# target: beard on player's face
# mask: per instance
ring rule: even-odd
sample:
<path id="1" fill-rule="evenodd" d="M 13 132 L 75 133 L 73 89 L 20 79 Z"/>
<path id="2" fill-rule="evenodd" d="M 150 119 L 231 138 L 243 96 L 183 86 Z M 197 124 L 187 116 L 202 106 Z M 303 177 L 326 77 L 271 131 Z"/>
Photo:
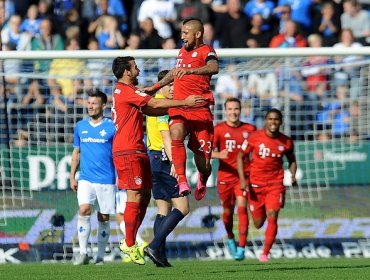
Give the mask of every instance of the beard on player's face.
<path id="1" fill-rule="evenodd" d="M 136 86 L 139 84 L 138 81 L 137 77 L 136 76 L 133 80 L 133 85 Z"/>
<path id="2" fill-rule="evenodd" d="M 95 120 L 100 118 L 103 114 L 103 111 L 101 110 L 97 111 L 93 110 L 95 111 L 88 111 L 88 113 L 89 117 Z"/>

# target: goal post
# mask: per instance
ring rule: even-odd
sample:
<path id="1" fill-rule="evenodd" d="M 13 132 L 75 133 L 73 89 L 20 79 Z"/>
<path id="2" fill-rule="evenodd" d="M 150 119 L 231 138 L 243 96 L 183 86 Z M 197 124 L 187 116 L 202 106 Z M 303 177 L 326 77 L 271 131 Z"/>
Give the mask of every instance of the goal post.
<path id="1" fill-rule="evenodd" d="M 263 128 L 265 111 L 274 107 L 281 110 L 284 117 L 283 132 L 294 139 L 298 166 L 298 187 L 291 187 L 287 176 L 284 183 L 288 186 L 285 209 L 280 214 L 278 239 L 282 245 L 286 240 L 305 238 L 370 238 L 370 218 L 367 212 L 370 189 L 369 155 L 370 151 L 370 47 L 354 48 L 234 49 L 217 49 L 221 71 L 211 79 L 211 86 L 215 96 L 214 115 L 214 125 L 224 120 L 223 103 L 228 96 L 241 98 L 242 106 L 241 119 Z M 0 52 L 1 72 L 0 101 L 0 244 L 16 243 L 23 240 L 31 244 L 61 242 L 60 234 L 46 239 L 43 232 L 48 231 L 50 216 L 62 213 L 66 220 L 64 243 L 73 244 L 76 240 L 75 228 L 77 208 L 77 199 L 69 187 L 69 175 L 74 127 L 77 121 L 87 116 L 84 104 L 87 90 L 98 87 L 111 98 L 116 82 L 111 70 L 112 60 L 118 56 L 131 56 L 135 58 L 140 69 L 139 88 L 155 83 L 158 71 L 173 68 L 176 63 L 177 50 L 148 50 L 82 51 L 58 51 Z M 182 248 L 181 242 L 222 242 L 225 238 L 225 231 L 220 217 L 222 212 L 216 188 L 217 161 L 213 161 L 213 172 L 208 187 L 206 198 L 199 202 L 191 198 L 191 212 L 179 226 L 179 230 L 168 238 L 174 247 Z M 139 233 L 144 237 L 151 238 L 153 218 L 156 210 L 153 202 Z M 197 174 L 191 153 L 188 153 L 187 174 L 192 186 L 196 184 Z M 249 239 L 256 247 L 263 238 L 263 232 L 250 228 Z M 113 221 L 112 228 L 117 232 L 112 237 L 112 242 L 117 242 L 120 235 Z M 208 222 L 207 217 L 215 217 L 214 221 Z M 105 116 L 111 116 L 108 108 Z"/>

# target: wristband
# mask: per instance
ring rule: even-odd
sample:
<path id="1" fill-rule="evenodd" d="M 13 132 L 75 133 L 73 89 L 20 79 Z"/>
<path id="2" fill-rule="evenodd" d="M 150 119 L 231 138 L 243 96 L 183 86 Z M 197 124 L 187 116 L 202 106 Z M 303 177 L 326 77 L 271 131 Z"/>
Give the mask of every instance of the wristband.
<path id="1" fill-rule="evenodd" d="M 153 86 L 153 90 L 157 90 L 161 88 L 161 86 L 159 82 L 155 83 Z"/>

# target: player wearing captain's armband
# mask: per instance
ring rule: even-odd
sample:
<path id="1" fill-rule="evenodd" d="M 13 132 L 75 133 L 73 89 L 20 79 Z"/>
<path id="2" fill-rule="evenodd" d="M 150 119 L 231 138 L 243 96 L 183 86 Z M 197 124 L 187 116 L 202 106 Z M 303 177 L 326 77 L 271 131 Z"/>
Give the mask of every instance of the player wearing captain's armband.
<path id="1" fill-rule="evenodd" d="M 112 116 L 116 129 L 116 133 L 113 142 L 113 159 L 118 177 L 118 189 L 126 189 L 127 193 L 127 201 L 123 217 L 125 224 L 125 239 L 120 242 L 120 249 L 129 256 L 134 263 L 139 264 L 146 264 L 135 241 L 138 230 L 145 216 L 146 210 L 151 198 L 152 177 L 149 159 L 143 141 L 144 136 L 143 125 L 143 113 L 154 116 L 163 115 L 167 113 L 167 108 L 174 107 L 203 105 L 204 99 L 200 96 L 190 96 L 184 100 L 155 99 L 137 88 L 137 78 L 140 72 L 133 57 L 118 57 L 114 59 L 112 66 L 113 73 L 118 80 L 113 96 Z"/>
<path id="2" fill-rule="evenodd" d="M 204 29 L 202 21 L 193 17 L 184 21 L 181 30 L 181 38 L 185 44 L 178 53 L 176 67 L 169 72 L 162 80 L 150 87 L 143 89 L 148 92 L 152 92 L 174 81 L 174 100 L 182 100 L 192 94 L 205 98 L 209 101 L 193 108 L 173 108 L 169 110 L 171 139 L 172 139 L 171 146 L 173 162 L 176 172 L 178 176 L 179 190 L 180 195 L 185 196 L 191 192 L 186 176 L 186 150 L 184 144 L 185 137 L 189 135 L 188 148 L 193 151 L 195 163 L 199 172 L 198 181 L 195 191 L 194 196 L 197 200 L 201 200 L 206 194 L 206 183 L 211 173 L 211 166 L 210 162 L 214 135 L 213 116 L 210 110 L 209 106 L 214 104 L 214 98 L 210 86 L 211 76 L 219 72 L 218 58 L 214 50 L 211 46 L 204 44 L 203 39 Z"/>
<path id="3" fill-rule="evenodd" d="M 291 174 L 292 185 L 296 186 L 296 177 L 297 165 L 294 150 L 294 145 L 292 139 L 279 131 L 282 124 L 282 113 L 276 109 L 270 109 L 265 116 L 265 128 L 257 131 L 250 135 L 247 140 L 248 144 L 246 148 L 238 154 L 237 160 L 241 189 L 248 191 L 248 202 L 251 214 L 256 228 L 261 228 L 267 218 L 267 224 L 263 251 L 260 257 L 260 262 L 267 262 L 269 252 L 276 238 L 278 228 L 277 221 L 280 209 L 284 207 L 285 193 L 286 189 L 283 183 L 284 176 L 283 161 L 283 157 L 286 156 L 289 163 L 289 170 Z M 251 160 L 249 174 L 249 180 L 247 180 L 243 164 L 243 158 L 251 153 Z"/>

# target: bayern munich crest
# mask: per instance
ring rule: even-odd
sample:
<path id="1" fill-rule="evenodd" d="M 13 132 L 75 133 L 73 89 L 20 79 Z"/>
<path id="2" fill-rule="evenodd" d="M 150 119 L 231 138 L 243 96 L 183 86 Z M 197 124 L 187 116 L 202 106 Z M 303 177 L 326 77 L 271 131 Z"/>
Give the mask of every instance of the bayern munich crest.
<path id="1" fill-rule="evenodd" d="M 135 177 L 135 184 L 137 185 L 141 185 L 142 183 L 142 178 L 140 177 Z"/>

